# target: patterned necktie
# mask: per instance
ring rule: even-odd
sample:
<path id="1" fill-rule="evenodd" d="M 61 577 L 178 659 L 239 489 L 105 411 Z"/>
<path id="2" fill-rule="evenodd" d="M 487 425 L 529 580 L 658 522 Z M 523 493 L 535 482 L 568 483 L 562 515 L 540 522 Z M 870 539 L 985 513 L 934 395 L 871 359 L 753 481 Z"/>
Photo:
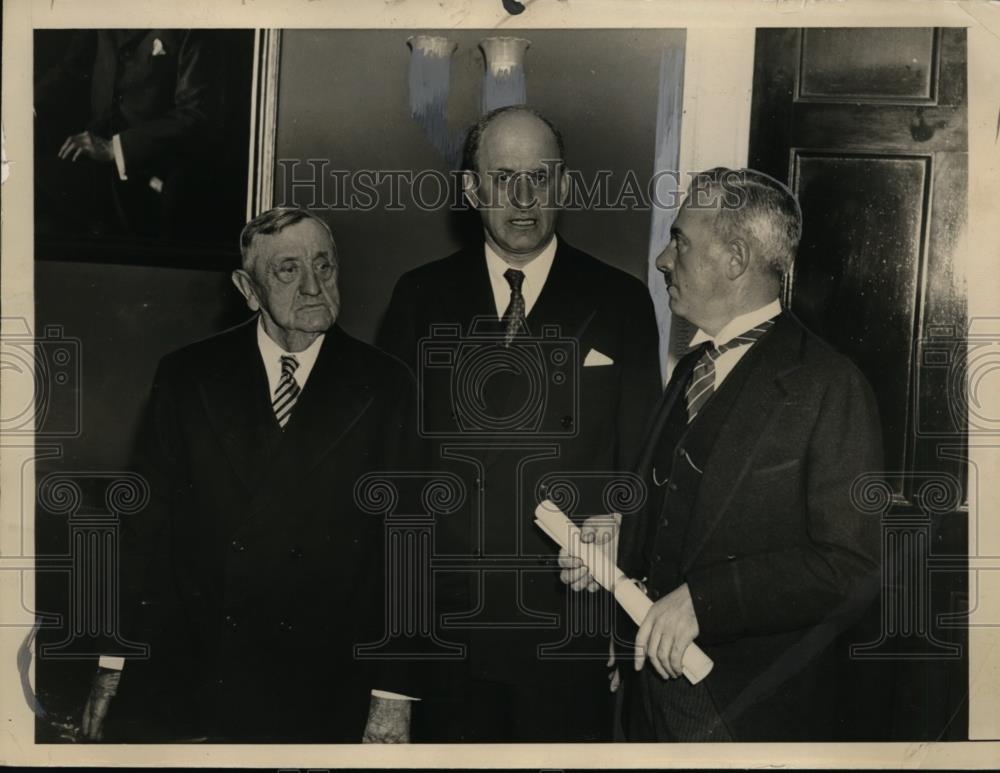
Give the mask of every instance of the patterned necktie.
<path id="1" fill-rule="evenodd" d="M 294 377 L 294 373 L 300 364 L 295 357 L 290 355 L 282 355 L 281 360 L 281 375 L 272 404 L 275 415 L 280 427 L 284 429 L 289 419 L 292 410 L 300 393 L 301 389 Z"/>
<path id="2" fill-rule="evenodd" d="M 758 325 L 752 329 L 732 339 L 720 347 L 716 347 L 711 343 L 706 343 L 706 348 L 696 364 L 693 372 L 692 379 L 685 392 L 688 414 L 688 423 L 692 422 L 714 392 L 716 376 L 715 361 L 724 353 L 737 347 L 754 343 L 774 325 L 774 320 L 770 319 Z"/>
<path id="3" fill-rule="evenodd" d="M 508 347 L 517 334 L 523 331 L 525 324 L 525 301 L 521 290 L 525 275 L 522 271 L 510 268 L 504 272 L 504 276 L 511 288 L 511 295 L 509 304 L 502 318 L 505 329 L 504 346 Z"/>

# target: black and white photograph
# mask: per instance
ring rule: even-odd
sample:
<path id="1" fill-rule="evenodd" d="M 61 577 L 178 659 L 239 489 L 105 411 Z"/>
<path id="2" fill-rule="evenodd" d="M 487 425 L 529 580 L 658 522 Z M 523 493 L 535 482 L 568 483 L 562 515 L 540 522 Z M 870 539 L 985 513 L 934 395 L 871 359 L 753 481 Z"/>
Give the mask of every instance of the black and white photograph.
<path id="1" fill-rule="evenodd" d="M 1000 755 L 998 556 L 1000 318 L 995 197 L 1000 194 L 1000 9 L 995 4 L 591 2 L 390 2 L 349 10 L 336 3 L 227 3 L 218 14 L 191 2 L 82 12 L 76 3 L 5 0 L 1 450 L 4 716 L 13 729 L 2 756 L 28 764 L 343 766 L 699 767 L 720 765 L 994 767 Z M 15 73 L 12 30 L 23 35 Z"/>

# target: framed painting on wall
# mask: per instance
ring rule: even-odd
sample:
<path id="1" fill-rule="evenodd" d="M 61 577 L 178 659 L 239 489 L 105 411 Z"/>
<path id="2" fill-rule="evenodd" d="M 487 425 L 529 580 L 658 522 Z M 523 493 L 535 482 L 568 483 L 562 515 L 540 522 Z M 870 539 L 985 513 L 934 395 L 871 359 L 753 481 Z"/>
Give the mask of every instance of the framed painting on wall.
<path id="1" fill-rule="evenodd" d="M 266 92 L 268 53 L 278 34 L 250 29 L 45 29 L 34 33 L 34 87 L 35 259 L 207 268 L 230 267 L 239 253 L 236 235 L 252 207 L 257 149 L 251 145 L 262 136 L 256 124 L 261 112 L 260 94 Z"/>

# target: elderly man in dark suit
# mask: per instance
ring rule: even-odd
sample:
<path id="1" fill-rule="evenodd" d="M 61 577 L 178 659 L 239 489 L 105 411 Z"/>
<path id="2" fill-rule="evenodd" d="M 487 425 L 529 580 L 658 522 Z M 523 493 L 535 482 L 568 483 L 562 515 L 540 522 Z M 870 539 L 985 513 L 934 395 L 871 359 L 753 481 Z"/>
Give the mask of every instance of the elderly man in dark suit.
<path id="1" fill-rule="evenodd" d="M 653 492 L 641 517 L 623 519 L 618 556 L 625 574 L 643 581 L 654 604 L 635 636 L 635 673 L 625 682 L 625 731 L 630 741 L 811 740 L 836 737 L 831 640 L 878 587 L 879 520 L 857 510 L 852 500 L 852 484 L 859 475 L 882 469 L 880 424 L 872 391 L 855 365 L 804 328 L 778 301 L 784 274 L 791 268 L 801 232 L 801 214 L 792 192 L 771 178 L 751 170 L 719 170 L 697 176 L 672 228 L 672 239 L 656 263 L 666 278 L 672 311 L 700 328 L 692 341 L 693 351 L 679 362 L 652 420 L 637 470 Z M 680 677 L 683 653 L 694 640 L 714 660 L 714 670 L 697 686 Z M 578 589 L 593 582 L 576 560 L 563 556 L 564 579 Z M 605 539 L 610 532 L 593 532 L 587 538 Z"/>
<path id="2" fill-rule="evenodd" d="M 559 584 L 554 545 L 531 523 L 534 507 L 546 491 L 577 489 L 575 515 L 609 512 L 607 491 L 635 462 L 643 427 L 660 390 L 656 325 L 648 289 L 638 280 L 574 248 L 555 233 L 557 215 L 567 193 L 561 135 L 551 123 L 532 109 L 520 105 L 488 113 L 471 131 L 466 142 L 463 179 L 466 195 L 481 217 L 486 242 L 415 269 L 399 278 L 378 337 L 379 345 L 409 363 L 419 375 L 423 432 L 439 441 L 436 465 L 448 465 L 466 481 L 468 509 L 439 519 L 435 554 L 451 564 L 435 575 L 441 638 L 466 645 L 465 658 L 441 668 L 435 691 L 414 708 L 414 734 L 426 740 L 539 742 L 610 740 L 610 694 L 603 680 L 612 612 L 595 597 L 582 606 Z"/>
<path id="3" fill-rule="evenodd" d="M 103 662 L 83 717 L 85 736 L 99 739 L 103 717 L 118 680 L 123 688 L 116 700 L 119 737 L 134 740 L 199 737 L 218 742 L 346 742 L 407 740 L 410 703 L 398 693 L 412 690 L 407 675 L 354 658 L 355 645 L 379 641 L 383 586 L 383 523 L 359 510 L 353 495 L 358 478 L 372 470 L 397 470 L 409 463 L 414 382 L 403 364 L 346 334 L 336 323 L 340 307 L 337 252 L 327 224 L 301 209 L 274 209 L 249 221 L 241 237 L 243 264 L 232 279 L 255 315 L 244 324 L 166 356 L 157 370 L 137 466 L 150 482 L 152 504 L 125 527 L 123 586 L 133 598 L 125 604 L 127 637 L 151 643 L 150 658 L 125 663 Z"/>

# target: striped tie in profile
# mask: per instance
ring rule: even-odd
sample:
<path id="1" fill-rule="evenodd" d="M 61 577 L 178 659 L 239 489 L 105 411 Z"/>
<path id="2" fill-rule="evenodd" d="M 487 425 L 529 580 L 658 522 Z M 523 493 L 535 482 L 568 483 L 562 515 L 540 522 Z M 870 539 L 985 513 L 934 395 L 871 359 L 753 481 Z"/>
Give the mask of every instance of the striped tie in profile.
<path id="1" fill-rule="evenodd" d="M 774 325 L 775 320 L 771 319 L 732 339 L 720 347 L 716 347 L 709 342 L 694 368 L 691 381 L 685 393 L 688 413 L 688 424 L 692 421 L 710 398 L 715 390 L 715 361 L 724 353 L 737 347 L 751 344 L 756 341 Z"/>
<path id="2" fill-rule="evenodd" d="M 294 377 L 294 373 L 299 364 L 296 358 L 290 355 L 283 355 L 281 359 L 281 377 L 272 404 L 275 415 L 280 427 L 284 429 L 301 390 Z"/>

